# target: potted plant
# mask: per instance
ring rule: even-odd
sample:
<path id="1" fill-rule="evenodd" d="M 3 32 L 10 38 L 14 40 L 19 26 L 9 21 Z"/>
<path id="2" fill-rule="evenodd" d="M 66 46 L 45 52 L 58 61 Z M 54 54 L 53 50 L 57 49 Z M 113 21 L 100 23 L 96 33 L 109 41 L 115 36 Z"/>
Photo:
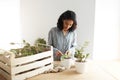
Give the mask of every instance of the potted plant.
<path id="1" fill-rule="evenodd" d="M 72 64 L 71 61 L 72 63 L 71 55 L 70 55 L 67 53 L 66 53 L 62 55 L 61 58 L 61 65 L 65 67 L 66 69 L 70 69 L 70 68 Z"/>
<path id="2" fill-rule="evenodd" d="M 85 53 L 85 49 L 88 45 L 89 42 L 85 41 L 87 42 L 83 42 L 85 43 L 79 48 L 81 49 L 76 49 L 74 57 L 76 58 L 75 63 L 76 71 L 79 73 L 84 73 L 86 70 L 86 61 L 87 63 L 86 59 L 88 58 L 89 54 L 90 53 Z"/>

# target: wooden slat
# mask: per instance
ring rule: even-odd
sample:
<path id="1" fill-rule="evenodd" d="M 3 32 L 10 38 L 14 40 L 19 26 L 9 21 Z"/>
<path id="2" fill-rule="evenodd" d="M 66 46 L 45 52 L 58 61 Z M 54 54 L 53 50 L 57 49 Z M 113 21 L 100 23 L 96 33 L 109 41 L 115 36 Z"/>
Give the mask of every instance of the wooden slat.
<path id="1" fill-rule="evenodd" d="M 30 56 L 28 56 L 19 58 L 15 58 L 14 63 L 14 65 L 17 65 L 26 63 L 34 61 L 48 56 L 53 56 L 53 53 L 51 51 L 47 51 L 45 52 L 40 53 Z"/>
<path id="2" fill-rule="evenodd" d="M 8 80 L 11 80 L 11 76 L 7 73 L 4 71 L 0 69 L 0 74 L 5 78 Z"/>
<path id="3" fill-rule="evenodd" d="M 11 72 L 11 70 L 9 66 L 1 62 L 0 63 L 0 68 L 4 69 L 4 70 L 10 74 Z"/>
<path id="4" fill-rule="evenodd" d="M 15 76 L 14 78 L 13 76 L 13 80 L 23 80 L 27 78 L 29 78 L 33 76 L 37 75 L 44 72 L 45 71 L 53 68 L 53 65 L 50 65 L 43 67 L 29 72 Z"/>
<path id="5" fill-rule="evenodd" d="M 53 62 L 51 58 L 47 58 L 49 59 L 43 59 L 45 60 L 38 61 L 28 64 L 22 66 L 14 67 L 12 69 L 12 74 L 16 74 L 22 72 L 33 69 L 44 66 L 45 65 Z"/>
<path id="6" fill-rule="evenodd" d="M 6 55 L 1 55 L 0 57 L 0 61 L 1 61 L 9 65 L 10 65 L 10 59 L 6 57 L 4 56 Z"/>

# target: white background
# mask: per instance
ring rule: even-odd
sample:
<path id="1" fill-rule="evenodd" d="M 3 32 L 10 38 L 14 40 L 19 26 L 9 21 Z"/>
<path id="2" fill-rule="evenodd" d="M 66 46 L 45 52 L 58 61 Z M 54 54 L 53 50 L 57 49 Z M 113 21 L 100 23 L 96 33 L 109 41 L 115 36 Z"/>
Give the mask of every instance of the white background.
<path id="1" fill-rule="evenodd" d="M 72 10 L 76 12 L 77 16 L 78 25 L 77 32 L 78 36 L 77 34 L 78 45 L 80 45 L 85 41 L 89 41 L 90 43 L 88 50 L 91 54 L 91 58 L 92 57 L 96 59 L 112 59 L 119 58 L 120 56 L 120 14 L 120 1 L 118 0 L 69 0 L 0 0 L 0 38 L 0 48 L 8 49 L 11 46 L 7 45 L 11 42 L 19 42 L 23 39 L 24 39 L 32 44 L 33 44 L 35 39 L 39 37 L 43 38 L 47 41 L 48 33 L 48 32 L 51 28 L 56 26 L 58 18 L 59 18 L 60 14 L 67 10 Z"/>

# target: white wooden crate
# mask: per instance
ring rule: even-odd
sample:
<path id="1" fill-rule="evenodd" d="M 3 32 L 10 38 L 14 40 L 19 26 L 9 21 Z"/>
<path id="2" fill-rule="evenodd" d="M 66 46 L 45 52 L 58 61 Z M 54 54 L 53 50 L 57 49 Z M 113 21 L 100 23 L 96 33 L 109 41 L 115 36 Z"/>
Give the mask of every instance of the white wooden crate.
<path id="1" fill-rule="evenodd" d="M 51 69 L 53 69 L 53 48 L 51 47 L 52 48 L 48 51 L 47 51 L 40 53 L 34 55 L 28 56 L 17 58 L 16 59 L 14 53 L 6 52 L 4 54 L 0 54 L 0 74 L 1 74 L 8 80 L 23 80 L 30 77 L 37 75 L 44 72 L 45 71 Z"/>

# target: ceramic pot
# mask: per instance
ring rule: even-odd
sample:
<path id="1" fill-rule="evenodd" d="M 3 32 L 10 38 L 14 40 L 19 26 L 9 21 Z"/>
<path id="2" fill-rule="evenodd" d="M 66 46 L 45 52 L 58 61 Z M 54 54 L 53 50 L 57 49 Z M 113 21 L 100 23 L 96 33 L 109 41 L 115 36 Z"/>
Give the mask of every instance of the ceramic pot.
<path id="1" fill-rule="evenodd" d="M 72 64 L 72 59 L 71 58 L 69 59 L 65 59 L 61 61 L 61 65 L 65 67 L 66 69 L 70 69 Z"/>
<path id="2" fill-rule="evenodd" d="M 86 72 L 86 66 L 87 62 L 79 62 L 75 61 L 76 72 L 81 74 L 85 72 Z"/>

